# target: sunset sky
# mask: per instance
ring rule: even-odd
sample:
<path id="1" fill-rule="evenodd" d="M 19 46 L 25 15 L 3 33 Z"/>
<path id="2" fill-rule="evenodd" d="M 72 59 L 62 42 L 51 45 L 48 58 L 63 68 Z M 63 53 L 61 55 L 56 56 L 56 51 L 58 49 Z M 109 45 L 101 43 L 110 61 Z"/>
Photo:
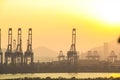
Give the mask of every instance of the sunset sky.
<path id="1" fill-rule="evenodd" d="M 109 42 L 116 39 L 116 42 L 120 34 L 120 1 L 118 0 L 0 0 L 0 27 L 2 30 L 2 46 L 3 48 L 7 48 L 8 27 L 12 27 L 13 29 L 13 39 L 16 39 L 17 33 L 17 28 L 20 27 L 22 28 L 23 42 L 23 48 L 24 52 L 26 49 L 27 35 L 28 29 L 30 26 L 33 30 L 33 48 L 38 48 L 36 47 L 44 46 L 58 52 L 63 49 L 64 53 L 70 49 L 71 41 L 71 36 L 72 28 L 76 28 L 77 34 L 77 50 L 81 52 L 81 51 L 85 51 L 91 49 L 91 48 L 103 45 L 104 42 Z"/>

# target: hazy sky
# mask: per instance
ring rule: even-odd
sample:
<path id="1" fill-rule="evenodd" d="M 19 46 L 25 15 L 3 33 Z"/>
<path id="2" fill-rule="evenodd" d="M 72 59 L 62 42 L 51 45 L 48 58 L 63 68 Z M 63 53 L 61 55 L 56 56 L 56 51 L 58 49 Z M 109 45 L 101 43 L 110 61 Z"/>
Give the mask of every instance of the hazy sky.
<path id="1" fill-rule="evenodd" d="M 61 50 L 66 51 L 70 49 L 71 41 L 71 36 L 72 28 L 76 28 L 77 34 L 77 50 L 80 51 L 85 51 L 97 46 L 103 45 L 104 42 L 108 42 L 118 38 L 120 34 L 120 4 L 119 6 L 120 2 L 119 0 L 0 0 L 0 26 L 2 30 L 2 47 L 6 48 L 7 46 L 7 40 L 8 28 L 11 27 L 13 28 L 13 39 L 16 39 L 17 32 L 17 28 L 20 27 L 22 28 L 23 42 L 23 48 L 25 51 L 26 47 L 28 27 L 32 27 L 33 31 L 33 48 L 36 48 L 40 46 L 44 46 L 54 50 L 56 51 L 60 51 Z"/>

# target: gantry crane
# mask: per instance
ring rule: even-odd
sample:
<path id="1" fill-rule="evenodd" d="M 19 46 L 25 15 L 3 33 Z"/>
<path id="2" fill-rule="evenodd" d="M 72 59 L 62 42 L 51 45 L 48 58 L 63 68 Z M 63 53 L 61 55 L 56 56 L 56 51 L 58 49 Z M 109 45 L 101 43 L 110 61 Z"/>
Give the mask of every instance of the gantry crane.
<path id="1" fill-rule="evenodd" d="M 71 63 L 76 64 L 78 60 L 79 57 L 76 50 L 76 30 L 77 29 L 73 28 L 72 33 L 72 42 L 71 46 L 70 51 L 67 52 L 67 59 L 69 63 Z"/>
<path id="2" fill-rule="evenodd" d="M 33 54 L 34 56 L 32 49 L 32 28 L 29 28 L 28 33 L 27 48 L 27 49 L 24 55 L 24 63 L 27 64 L 33 63 L 33 58 L 34 60 Z"/>
<path id="3" fill-rule="evenodd" d="M 63 51 L 60 51 L 58 57 L 58 61 L 62 61 L 65 60 L 65 56 L 63 55 Z"/>
<path id="4" fill-rule="evenodd" d="M 109 56 L 108 55 L 108 60 L 109 62 L 113 62 L 113 64 L 116 60 L 117 62 L 117 56 L 113 50 L 112 50 Z"/>
<path id="5" fill-rule="evenodd" d="M 15 61 L 13 62 L 16 64 L 22 64 L 23 62 L 23 57 L 22 44 L 22 32 L 21 28 L 18 28 L 18 34 L 17 43 L 17 47 L 15 51 L 14 56 L 15 60 L 14 58 Z"/>
<path id="6" fill-rule="evenodd" d="M 91 52 L 93 51 L 88 51 L 88 52 L 87 56 L 86 56 L 88 60 L 100 60 L 100 57 L 97 51 Z"/>
<path id="7" fill-rule="evenodd" d="M 5 53 L 5 64 L 8 64 L 11 63 L 9 64 L 13 63 L 13 59 L 12 46 L 12 28 L 9 28 L 8 33 L 8 44 L 7 49 Z"/>

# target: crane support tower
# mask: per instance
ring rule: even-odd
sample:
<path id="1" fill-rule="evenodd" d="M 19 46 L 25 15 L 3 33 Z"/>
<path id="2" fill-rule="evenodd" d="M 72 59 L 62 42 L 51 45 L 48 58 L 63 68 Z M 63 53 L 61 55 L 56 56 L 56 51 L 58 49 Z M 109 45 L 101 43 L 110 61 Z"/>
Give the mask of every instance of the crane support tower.
<path id="1" fill-rule="evenodd" d="M 13 59 L 12 46 L 12 28 L 9 28 L 8 33 L 8 44 L 7 49 L 5 53 L 5 64 L 9 64 L 13 63 Z"/>
<path id="2" fill-rule="evenodd" d="M 22 32 L 21 28 L 18 28 L 18 35 L 17 42 L 17 46 L 16 50 L 14 54 L 14 59 L 15 57 L 14 62 L 16 64 L 22 64 L 23 62 L 23 57 L 22 44 Z"/>
<path id="3" fill-rule="evenodd" d="M 1 28 L 0 30 L 0 64 L 3 64 L 3 53 L 1 47 Z"/>
<path id="4" fill-rule="evenodd" d="M 67 58 L 68 62 L 72 64 L 72 63 L 75 64 L 77 63 L 79 57 L 76 50 L 76 30 L 77 29 L 73 28 L 72 33 L 72 42 L 71 46 L 70 51 L 67 52 Z"/>
<path id="5" fill-rule="evenodd" d="M 29 28 L 28 33 L 27 48 L 26 52 L 25 50 L 24 58 L 24 62 L 25 64 L 29 64 L 33 63 L 34 55 L 32 49 L 32 28 Z"/>

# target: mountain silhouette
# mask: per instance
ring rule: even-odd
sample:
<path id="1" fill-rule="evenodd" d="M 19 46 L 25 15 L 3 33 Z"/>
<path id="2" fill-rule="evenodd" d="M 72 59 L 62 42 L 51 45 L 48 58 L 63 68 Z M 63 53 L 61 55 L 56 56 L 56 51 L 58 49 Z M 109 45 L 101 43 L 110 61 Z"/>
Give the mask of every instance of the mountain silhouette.
<path id="1" fill-rule="evenodd" d="M 55 51 L 46 47 L 39 47 L 34 49 L 33 50 L 34 54 L 34 58 L 35 62 L 39 60 L 41 62 L 45 61 L 46 62 L 57 60 L 58 52 Z"/>

